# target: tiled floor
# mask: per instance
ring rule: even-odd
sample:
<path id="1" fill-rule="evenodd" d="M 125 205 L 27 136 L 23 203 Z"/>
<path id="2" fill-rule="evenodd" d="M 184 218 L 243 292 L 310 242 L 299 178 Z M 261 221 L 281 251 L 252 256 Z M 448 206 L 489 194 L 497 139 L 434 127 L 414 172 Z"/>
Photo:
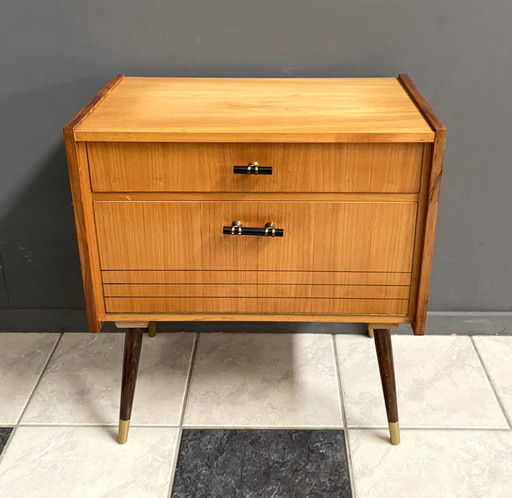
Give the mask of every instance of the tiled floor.
<path id="1" fill-rule="evenodd" d="M 512 337 L 430 336 L 425 337 L 393 336 L 403 443 L 395 447 L 388 443 L 385 413 L 373 341 L 365 336 L 348 335 L 228 334 L 162 334 L 144 340 L 129 441 L 122 446 L 115 443 L 123 338 L 122 334 L 0 334 L 0 498 L 51 497 L 193 497 L 339 497 L 511 497 L 512 484 Z"/>

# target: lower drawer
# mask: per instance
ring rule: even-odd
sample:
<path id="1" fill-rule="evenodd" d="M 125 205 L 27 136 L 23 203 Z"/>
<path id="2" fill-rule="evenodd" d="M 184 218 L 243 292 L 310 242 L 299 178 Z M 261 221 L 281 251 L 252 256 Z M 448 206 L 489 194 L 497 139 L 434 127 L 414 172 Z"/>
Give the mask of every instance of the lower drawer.
<path id="1" fill-rule="evenodd" d="M 261 314 L 267 313 L 280 314 L 299 313 L 371 315 L 406 315 L 408 311 L 408 299 L 334 299 L 312 298 L 288 298 L 284 297 L 272 298 L 259 297 L 255 298 L 186 297 L 105 297 L 106 313 L 256 313 Z"/>
<path id="2" fill-rule="evenodd" d="M 94 206 L 101 270 L 150 270 L 303 271 L 411 272 L 412 264 L 417 202 L 381 202 L 233 201 L 95 201 Z M 256 237 L 225 234 L 223 227 L 231 227 L 233 220 L 241 220 L 244 227 L 255 227 L 262 231 L 268 222 L 275 222 L 277 228 L 284 230 L 284 237 Z"/>

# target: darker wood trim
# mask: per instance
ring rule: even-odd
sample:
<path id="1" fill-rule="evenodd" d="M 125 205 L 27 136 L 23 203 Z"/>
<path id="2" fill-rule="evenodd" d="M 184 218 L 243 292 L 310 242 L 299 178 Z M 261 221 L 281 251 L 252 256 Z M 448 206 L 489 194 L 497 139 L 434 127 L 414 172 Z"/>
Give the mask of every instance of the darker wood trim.
<path id="1" fill-rule="evenodd" d="M 432 147 L 430 171 L 427 190 L 426 214 L 423 235 L 423 245 L 420 258 L 420 272 L 418 282 L 418 289 L 416 301 L 416 312 L 412 323 L 412 327 L 415 335 L 424 335 L 430 287 L 430 282 L 437 216 L 446 139 L 446 127 L 437 115 L 411 79 L 407 74 L 399 74 L 398 80 L 436 135 Z"/>
<path id="2" fill-rule="evenodd" d="M 411 99 L 423 116 L 431 128 L 436 132 L 446 131 L 446 127 L 414 83 L 408 74 L 398 74 L 398 80 Z"/>
<path id="3" fill-rule="evenodd" d="M 99 312 L 96 304 L 93 277 L 91 273 L 91 251 L 88 240 L 85 218 L 84 205 L 86 201 L 82 194 L 82 187 L 90 187 L 81 185 L 80 172 L 80 166 L 78 156 L 78 145 L 75 139 L 74 130 L 112 90 L 124 79 L 124 74 L 117 74 L 65 125 L 63 132 L 73 204 L 82 273 L 87 315 L 89 330 L 93 332 L 100 332 L 103 323 L 98 319 Z"/>
<path id="4" fill-rule="evenodd" d="M 105 99 L 108 94 L 124 79 L 125 75 L 123 74 L 117 74 L 72 118 L 69 122 L 65 125 L 64 130 L 69 129 L 73 130 L 75 128 L 86 118 L 101 101 Z M 73 138 L 74 140 L 74 133 Z"/>
<path id="5" fill-rule="evenodd" d="M 96 305 L 94 287 L 92 278 L 90 261 L 91 257 L 88 239 L 86 236 L 86 229 L 84 207 L 83 205 L 85 201 L 82 195 L 80 186 L 79 167 L 77 155 L 77 145 L 73 137 L 73 132 L 71 128 L 64 128 L 64 138 L 72 198 L 80 261 L 82 273 L 83 285 L 87 315 L 88 324 L 90 332 L 100 332 L 103 323 L 98 318 L 98 311 Z"/>

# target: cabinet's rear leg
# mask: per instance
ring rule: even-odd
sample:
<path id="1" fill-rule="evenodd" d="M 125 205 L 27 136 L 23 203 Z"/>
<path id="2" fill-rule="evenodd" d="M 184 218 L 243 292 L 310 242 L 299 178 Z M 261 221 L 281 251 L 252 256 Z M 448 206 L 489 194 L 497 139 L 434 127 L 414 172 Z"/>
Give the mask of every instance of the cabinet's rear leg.
<path id="1" fill-rule="evenodd" d="M 394 369 L 392 349 L 390 333 L 389 329 L 379 329 L 375 328 L 374 331 L 377 356 L 385 402 L 390 434 L 391 443 L 395 445 L 400 444 L 400 436 L 396 390 Z"/>
<path id="2" fill-rule="evenodd" d="M 369 323 L 367 329 L 368 335 L 370 338 L 374 338 L 374 330 L 371 326 Z"/>
<path id="3" fill-rule="evenodd" d="M 149 322 L 148 329 L 148 336 L 151 337 L 155 337 L 157 332 L 157 322 L 153 321 L 151 322 Z"/>

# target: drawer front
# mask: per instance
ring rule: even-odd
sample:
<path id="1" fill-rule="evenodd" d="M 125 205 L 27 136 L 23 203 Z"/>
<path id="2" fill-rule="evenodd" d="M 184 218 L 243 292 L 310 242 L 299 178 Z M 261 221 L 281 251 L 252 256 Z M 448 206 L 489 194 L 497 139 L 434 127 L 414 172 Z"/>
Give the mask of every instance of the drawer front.
<path id="1" fill-rule="evenodd" d="M 95 192 L 353 192 L 414 193 L 419 191 L 420 172 L 424 144 L 412 143 L 379 144 L 257 144 L 151 143 L 114 143 L 92 142 L 87 144 L 92 187 Z M 259 165 L 272 167 L 272 175 L 233 174 L 233 166 L 245 166 L 255 160 Z"/>
<path id="2" fill-rule="evenodd" d="M 204 298 L 182 297 L 159 298 L 105 297 L 105 305 L 107 313 L 279 313 L 283 314 L 294 313 L 311 314 L 390 315 L 406 315 L 408 310 L 408 300 L 364 299 L 326 299 L 292 298 L 283 297 L 277 298 Z"/>
<path id="3" fill-rule="evenodd" d="M 216 270 L 232 271 L 257 270 L 290 271 L 384 272 L 411 272 L 416 208 L 415 202 L 277 202 L 254 201 L 247 203 L 235 201 L 96 201 L 94 205 L 101 270 Z M 233 220 L 242 220 L 244 227 L 264 227 L 266 222 L 272 221 L 285 232 L 283 237 L 223 235 L 223 226 L 230 226 Z"/>

